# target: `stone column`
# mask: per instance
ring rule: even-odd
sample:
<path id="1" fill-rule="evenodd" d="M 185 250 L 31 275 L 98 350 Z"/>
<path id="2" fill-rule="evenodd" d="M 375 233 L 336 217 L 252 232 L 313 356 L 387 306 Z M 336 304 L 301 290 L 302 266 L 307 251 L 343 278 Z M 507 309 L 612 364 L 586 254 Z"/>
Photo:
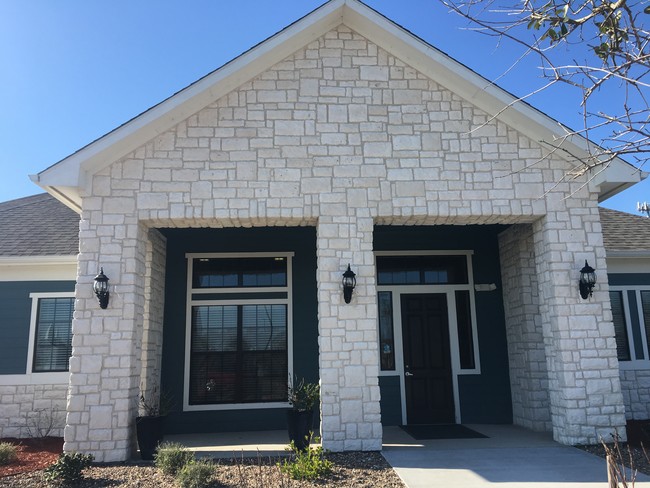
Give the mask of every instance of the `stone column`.
<path id="1" fill-rule="evenodd" d="M 513 423 L 535 431 L 550 431 L 551 427 L 548 385 L 548 376 L 542 327 L 539 312 L 539 301 L 533 241 L 533 232 L 530 224 L 512 226 L 499 235 L 500 258 L 503 288 L 503 296 L 508 352 L 513 414 Z"/>
<path id="2" fill-rule="evenodd" d="M 334 451 L 353 450 L 380 450 L 382 442 L 378 381 L 379 361 L 377 327 L 377 302 L 375 281 L 374 258 L 372 247 L 373 222 L 371 218 L 337 217 L 321 217 L 317 231 L 320 372 L 321 392 L 321 435 L 324 448 Z M 341 280 L 349 262 L 357 277 L 357 284 L 350 304 L 346 304 L 343 299 Z"/>
<path id="3" fill-rule="evenodd" d="M 166 239 L 157 229 L 150 229 L 148 233 L 146 260 L 144 321 L 142 347 L 142 368 L 140 385 L 145 395 L 150 398 L 154 397 L 158 398 L 161 394 L 165 397 L 165 392 L 160 391 L 163 333 L 165 283 L 166 261 Z M 173 399 L 167 397 L 170 402 Z"/>
<path id="4" fill-rule="evenodd" d="M 564 444 L 597 443 L 601 437 L 607 439 L 616 428 L 620 436 L 625 436 L 625 417 L 619 377 L 617 355 L 608 292 L 605 257 L 597 206 L 595 202 L 587 202 L 588 208 L 581 207 L 585 202 L 570 197 L 534 223 L 535 263 L 539 286 L 539 302 L 549 377 L 549 389 L 554 439 Z M 583 301 L 578 292 L 579 271 L 586 259 L 599 273 L 599 281 L 592 298 Z"/>
<path id="5" fill-rule="evenodd" d="M 144 304 L 145 259 L 147 236 L 146 229 L 133 217 L 134 203 L 132 199 L 92 197 L 85 200 L 80 229 L 80 249 L 76 295 L 76 306 L 73 323 L 73 349 L 70 361 L 70 376 L 64 450 L 91 453 L 98 462 L 122 461 L 131 458 L 133 443 L 133 429 L 138 403 Z M 92 290 L 93 279 L 101 265 L 109 278 L 110 300 L 107 309 L 101 310 Z"/>

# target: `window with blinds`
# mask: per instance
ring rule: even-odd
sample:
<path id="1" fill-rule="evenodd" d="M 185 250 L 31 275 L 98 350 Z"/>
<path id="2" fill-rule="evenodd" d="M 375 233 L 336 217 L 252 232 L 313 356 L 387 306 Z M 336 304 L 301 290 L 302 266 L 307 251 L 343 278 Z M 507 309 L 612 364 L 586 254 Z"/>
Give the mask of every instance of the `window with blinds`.
<path id="1" fill-rule="evenodd" d="M 623 361 L 627 361 L 631 360 L 628 334 L 627 329 L 627 323 L 624 310 L 623 291 L 610 291 L 610 300 L 612 308 L 612 313 L 617 349 L 617 355 L 619 360 Z"/>
<path id="2" fill-rule="evenodd" d="M 72 350 L 72 332 L 71 328 L 74 309 L 74 298 L 68 297 L 61 297 L 57 298 L 39 298 L 37 312 L 33 361 L 33 372 L 61 372 L 68 371 L 70 358 Z"/>
<path id="3" fill-rule="evenodd" d="M 245 257 L 195 256 L 188 255 L 191 277 L 189 339 L 188 406 L 271 403 L 287 401 L 288 364 L 290 256 L 249 256 Z"/>

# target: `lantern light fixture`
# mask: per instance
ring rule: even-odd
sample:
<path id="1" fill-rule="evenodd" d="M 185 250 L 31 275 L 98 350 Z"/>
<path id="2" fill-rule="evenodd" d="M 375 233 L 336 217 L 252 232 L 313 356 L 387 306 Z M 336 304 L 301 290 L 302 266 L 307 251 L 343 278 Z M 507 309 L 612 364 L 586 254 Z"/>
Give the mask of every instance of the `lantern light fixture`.
<path id="1" fill-rule="evenodd" d="M 108 283 L 109 279 L 104 273 L 102 266 L 98 275 L 94 279 L 93 290 L 98 299 L 99 303 L 101 309 L 106 309 L 108 305 L 109 301 L 109 294 Z"/>
<path id="2" fill-rule="evenodd" d="M 580 271 L 579 288 L 580 294 L 583 299 L 586 299 L 592 296 L 594 287 L 596 283 L 596 274 L 594 268 L 591 267 L 585 259 L 585 265 Z"/>
<path id="3" fill-rule="evenodd" d="M 352 297 L 352 293 L 356 285 L 356 275 L 351 269 L 350 264 L 348 264 L 347 270 L 343 274 L 342 284 L 343 286 L 343 294 L 345 303 L 348 304 L 350 303 Z"/>

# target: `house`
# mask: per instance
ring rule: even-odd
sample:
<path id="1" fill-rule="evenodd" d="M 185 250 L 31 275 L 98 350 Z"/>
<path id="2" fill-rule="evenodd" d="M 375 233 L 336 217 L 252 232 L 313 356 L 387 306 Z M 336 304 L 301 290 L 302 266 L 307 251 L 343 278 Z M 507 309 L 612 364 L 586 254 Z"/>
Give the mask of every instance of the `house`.
<path id="1" fill-rule="evenodd" d="M 598 271 L 607 270 L 598 202 L 638 182 L 643 175 L 619 159 L 596 173 L 566 178 L 589 153 L 586 140 L 567 136 L 562 127 L 356 0 L 332 0 L 236 59 L 32 178 L 34 182 L 81 215 L 64 449 L 91 452 L 98 461 L 117 461 L 130 457 L 140 392 L 149 398 L 164 390 L 176 403 L 164 426 L 168 433 L 284 428 L 287 378 L 302 377 L 321 382 L 320 430 L 324 447 L 331 450 L 380 450 L 383 425 L 430 423 L 512 423 L 548 432 L 564 444 L 591 443 L 626 425 L 626 414 L 608 286 L 602 281 L 587 300 L 578 293 L 578 276 L 586 260 Z M 93 293 L 93 279 L 102 267 L 110 282 L 109 304 L 102 309 Z M 340 281 L 349 264 L 357 283 L 347 304 Z"/>
<path id="2" fill-rule="evenodd" d="M 650 328 L 650 242 L 650 219 L 602 208 L 600 212 L 605 247 L 607 252 L 607 263 L 609 291 L 616 337 L 621 383 L 627 418 L 631 420 L 650 420 L 650 356 L 649 352 Z"/>
<path id="3" fill-rule="evenodd" d="M 46 434 L 62 436 L 65 417 L 66 399 L 69 380 L 68 363 L 72 344 L 70 327 L 73 313 L 78 249 L 79 215 L 46 193 L 0 204 L 0 433 L 0 437 L 34 437 Z"/>

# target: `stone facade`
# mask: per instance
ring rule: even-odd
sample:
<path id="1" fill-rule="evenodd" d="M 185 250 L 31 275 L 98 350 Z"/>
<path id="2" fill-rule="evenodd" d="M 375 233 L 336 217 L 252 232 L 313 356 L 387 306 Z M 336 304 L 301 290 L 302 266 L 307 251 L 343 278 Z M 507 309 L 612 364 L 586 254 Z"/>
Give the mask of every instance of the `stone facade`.
<path id="1" fill-rule="evenodd" d="M 510 371 L 513 414 L 513 423 L 537 431 L 552 431 L 548 384 L 549 380 L 539 306 L 539 286 L 535 271 L 532 225 L 523 224 L 511 227 L 499 236 L 500 254 Z"/>
<path id="2" fill-rule="evenodd" d="M 514 381 L 549 384 L 549 418 L 545 406 L 533 409 L 532 383 L 518 389 L 518 419 L 540 429 L 552 425 L 555 438 L 565 443 L 591 442 L 625 423 L 606 286 L 599 288 L 588 303 L 576 296 L 577 271 L 586 257 L 599 269 L 605 269 L 596 198 L 581 178 L 564 182 L 568 163 L 445 89 L 348 28 L 342 25 L 95 175 L 84 190 L 70 396 L 64 449 L 92 452 L 99 462 L 129 458 L 141 378 L 154 382 L 160 318 L 159 290 L 164 246 L 151 230 L 160 227 L 317 226 L 317 240 L 322 442 L 327 450 L 380 449 L 382 436 L 379 407 L 376 288 L 372 237 L 374 224 L 410 225 L 529 224 L 530 236 L 503 243 L 504 275 L 514 287 L 517 273 L 522 274 L 520 304 L 508 310 L 508 330 L 513 340 L 511 358 L 516 370 L 519 355 L 531 350 L 534 363 Z M 113 283 L 110 306 L 99 311 L 90 287 L 99 262 Z M 352 305 L 343 305 L 339 278 L 349 262 L 354 264 L 358 282 Z M 548 382 L 543 379 L 541 353 L 545 354 Z"/>
<path id="3" fill-rule="evenodd" d="M 646 369 L 626 369 L 620 369 L 620 377 L 621 385 L 624 401 L 626 418 L 634 420 L 645 420 L 650 419 L 650 370 Z"/>
<path id="4" fill-rule="evenodd" d="M 25 438 L 29 437 L 62 436 L 65 423 L 66 401 L 68 384 L 39 384 L 23 385 L 0 385 L 0 405 L 2 405 L 2 413 L 0 417 L 0 438 L 8 437 Z"/>

